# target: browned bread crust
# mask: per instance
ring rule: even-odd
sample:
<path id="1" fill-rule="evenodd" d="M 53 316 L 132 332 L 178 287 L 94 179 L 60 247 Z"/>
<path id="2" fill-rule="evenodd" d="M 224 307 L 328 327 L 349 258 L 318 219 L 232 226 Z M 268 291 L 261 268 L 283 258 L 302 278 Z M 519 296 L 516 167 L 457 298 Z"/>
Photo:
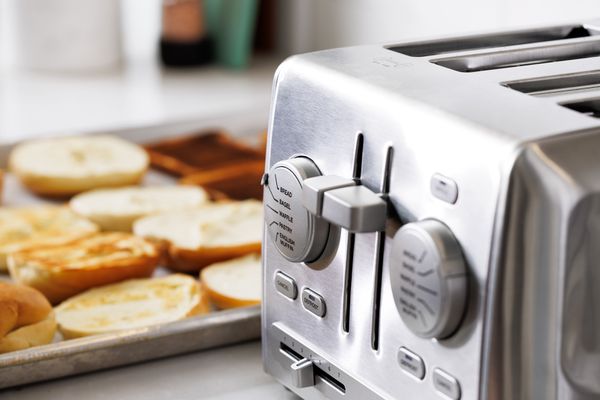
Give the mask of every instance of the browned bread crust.
<path id="1" fill-rule="evenodd" d="M 168 250 L 168 265 L 170 269 L 182 272 L 196 272 L 209 265 L 216 263 L 244 256 L 249 254 L 261 252 L 261 242 L 256 242 L 238 246 L 224 247 L 201 247 L 194 249 L 179 248 L 175 245 L 171 245 Z"/>
<path id="2" fill-rule="evenodd" d="M 206 190 L 211 191 L 217 191 L 224 194 L 231 199 L 242 200 L 253 198 L 258 200 L 262 200 L 263 189 L 260 183 L 264 170 L 264 160 L 258 160 L 249 162 L 232 165 L 215 170 L 194 173 L 186 176 L 180 180 L 180 183 L 200 186 Z"/>
<path id="3" fill-rule="evenodd" d="M 264 149 L 255 148 L 232 138 L 223 132 L 213 131 L 206 131 L 188 136 L 169 139 L 147 145 L 146 149 L 150 158 L 150 163 L 154 167 L 178 176 L 183 176 L 195 173 L 210 171 L 233 165 L 256 161 L 264 162 L 265 154 Z"/>
<path id="4" fill-rule="evenodd" d="M 148 241 L 130 234 L 113 232 L 96 234 L 64 245 L 38 248 L 10 254 L 8 262 L 11 276 L 16 282 L 36 288 L 44 294 L 53 305 L 87 289 L 132 278 L 150 277 L 159 262 L 161 256 L 155 245 Z"/>
<path id="5" fill-rule="evenodd" d="M 0 337 L 4 336 L 9 332 L 17 328 L 39 322 L 45 319 L 52 310 L 51 306 L 47 299 L 38 291 L 26 286 L 10 284 L 11 283 L 0 282 Z"/>
<path id="6" fill-rule="evenodd" d="M 50 343 L 56 330 L 56 325 L 51 305 L 45 297 L 38 291 L 29 287 L 2 282 L 0 282 L 0 354 L 12 351 L 25 349 L 33 346 Z"/>

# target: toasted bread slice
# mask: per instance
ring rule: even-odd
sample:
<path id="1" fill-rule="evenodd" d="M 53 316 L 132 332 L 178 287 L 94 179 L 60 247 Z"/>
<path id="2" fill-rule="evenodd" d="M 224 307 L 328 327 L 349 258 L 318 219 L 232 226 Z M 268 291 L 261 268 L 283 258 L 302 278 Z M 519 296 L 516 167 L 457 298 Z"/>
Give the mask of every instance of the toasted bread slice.
<path id="1" fill-rule="evenodd" d="M 98 227 L 90 221 L 73 213 L 68 207 L 56 206 L 37 206 L 33 207 L 13 208 L 0 208 L 0 270 L 7 270 L 6 257 L 10 253 L 43 246 L 64 244 L 89 235 L 98 231 Z"/>
<path id="2" fill-rule="evenodd" d="M 155 245 L 148 241 L 130 234 L 113 232 L 115 233 L 100 233 L 62 245 L 36 248 L 13 253 L 9 256 L 8 263 L 11 276 L 16 282 L 35 288 L 42 292 L 52 304 L 57 304 L 67 298 L 91 288 L 129 279 L 151 276 L 160 259 L 160 255 Z"/>
<path id="3" fill-rule="evenodd" d="M 206 289 L 212 303 L 217 307 L 221 309 L 226 309 L 260 304 L 262 295 L 261 272 L 261 259 L 259 254 L 251 254 L 246 256 L 208 266 L 201 271 L 200 278 L 201 285 Z"/>
<path id="4" fill-rule="evenodd" d="M 0 354 L 14 351 L 23 350 L 32 347 L 48 344 L 52 342 L 55 335 L 57 326 L 55 318 L 54 312 L 50 312 L 43 320 L 14 330 L 10 332 L 5 336 L 0 338 Z"/>
<path id="5" fill-rule="evenodd" d="M 203 187 L 204 189 L 216 191 L 223 193 L 231 199 L 243 200 L 252 198 L 262 200 L 263 188 L 260 183 L 264 170 L 264 160 L 257 160 L 240 164 L 235 164 L 215 170 L 208 171 L 191 174 L 186 176 L 179 181 L 183 184 L 189 184 Z"/>
<path id="6" fill-rule="evenodd" d="M 226 167 L 254 161 L 264 162 L 265 156 L 264 148 L 254 147 L 224 133 L 212 131 L 205 131 L 185 137 L 170 138 L 145 146 L 150 156 L 152 166 L 178 176 L 183 176 L 194 173 L 213 171 Z"/>
<path id="7" fill-rule="evenodd" d="M 128 329 L 138 328 L 180 320 L 190 316 L 209 312 L 209 305 L 207 297 L 197 281 L 192 277 L 181 274 L 174 274 L 162 278 L 136 279 L 89 290 L 64 302 L 55 309 L 60 331 L 65 338 L 72 338 L 112 332 Z"/>
<path id="8" fill-rule="evenodd" d="M 195 272 L 210 264 L 235 258 L 252 253 L 260 253 L 261 245 L 263 220 L 262 203 L 254 199 L 244 201 L 234 201 L 214 204 L 203 207 L 197 210 L 179 213 L 169 213 L 140 219 L 134 225 L 134 234 L 161 240 L 166 240 L 169 244 L 168 248 L 169 258 L 168 266 L 176 271 Z"/>
<path id="9" fill-rule="evenodd" d="M 197 208 L 208 201 L 208 195 L 203 189 L 191 186 L 156 186 L 152 187 L 132 187 L 113 189 L 103 189 L 86 192 L 78 195 L 71 199 L 70 204 L 72 210 L 98 224 L 104 231 L 131 231 L 133 222 L 142 217 L 168 211 L 173 211 Z"/>
<path id="10" fill-rule="evenodd" d="M 11 153 L 9 159 L 9 167 L 20 179 L 25 186 L 37 194 L 51 196 L 68 196 L 85 191 L 102 187 L 113 187 L 137 184 L 143 177 L 149 165 L 149 157 L 143 149 L 136 145 L 118 138 L 110 136 L 87 136 L 85 137 L 70 137 L 34 140 L 19 144 Z"/>

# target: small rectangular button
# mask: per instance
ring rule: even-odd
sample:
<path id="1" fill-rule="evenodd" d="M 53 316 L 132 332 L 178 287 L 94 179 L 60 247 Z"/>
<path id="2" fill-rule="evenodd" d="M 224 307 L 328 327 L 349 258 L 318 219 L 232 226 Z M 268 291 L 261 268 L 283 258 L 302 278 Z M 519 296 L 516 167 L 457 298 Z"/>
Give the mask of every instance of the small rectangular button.
<path id="1" fill-rule="evenodd" d="M 297 298 L 297 287 L 294 279 L 281 272 L 276 272 L 274 279 L 275 286 L 278 292 L 289 299 L 294 300 Z"/>
<path id="2" fill-rule="evenodd" d="M 324 317 L 326 313 L 326 305 L 324 299 L 318 294 L 312 290 L 305 288 L 302 293 L 302 301 L 304 308 L 315 315 L 319 317 Z"/>
<path id="3" fill-rule="evenodd" d="M 459 400 L 461 395 L 461 391 L 459 383 L 456 378 L 452 376 L 444 371 L 438 368 L 433 371 L 433 382 L 434 386 L 438 392 L 449 398 L 453 400 Z"/>
<path id="4" fill-rule="evenodd" d="M 424 379 L 425 373 L 425 366 L 421 358 L 414 353 L 407 349 L 402 346 L 399 350 L 397 357 L 400 366 L 404 371 L 420 380 Z"/>
<path id="5" fill-rule="evenodd" d="M 452 204 L 456 203 L 458 196 L 458 187 L 455 181 L 451 179 L 440 174 L 437 173 L 432 176 L 430 184 L 430 188 L 432 195 L 439 199 L 448 203 Z"/>

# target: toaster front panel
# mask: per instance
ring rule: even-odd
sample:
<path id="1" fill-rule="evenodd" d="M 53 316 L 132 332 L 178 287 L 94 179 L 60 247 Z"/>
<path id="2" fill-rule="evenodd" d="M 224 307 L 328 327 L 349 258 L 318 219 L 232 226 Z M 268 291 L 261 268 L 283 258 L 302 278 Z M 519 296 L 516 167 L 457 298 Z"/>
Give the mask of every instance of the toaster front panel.
<path id="1" fill-rule="evenodd" d="M 289 60 L 279 71 L 275 84 L 265 185 L 265 212 L 263 346 L 265 370 L 304 399 L 437 399 L 444 398 L 479 399 L 483 314 L 486 276 L 491 254 L 496 203 L 502 185 L 499 162 L 510 150 L 507 144 L 482 134 L 482 128 L 386 92 L 302 58 Z M 389 275 L 407 261 L 393 252 L 393 239 L 403 225 L 425 220 L 433 221 L 451 231 L 466 265 L 466 287 L 457 290 L 466 297 L 466 305 L 458 311 L 459 327 L 440 338 L 421 337 L 400 317 L 399 286 L 394 286 Z M 320 207 L 330 223 L 307 222 L 306 203 Z M 384 229 L 377 228 L 379 205 L 370 194 L 381 197 L 388 203 Z M 306 200 L 304 189 L 308 184 L 318 196 L 322 185 L 332 185 L 319 202 Z M 302 261 L 297 254 L 310 254 L 310 247 L 319 249 L 321 255 Z M 430 296 L 444 296 L 438 306 L 444 308 L 447 292 L 435 289 Z M 423 312 L 436 313 L 430 303 L 422 305 Z M 310 181 L 316 175 L 334 178 Z M 379 56 L 376 49 L 374 54 L 365 54 L 366 59 Z M 356 193 L 355 197 L 343 197 L 348 193 Z M 314 244 L 325 239 L 327 245 Z"/>

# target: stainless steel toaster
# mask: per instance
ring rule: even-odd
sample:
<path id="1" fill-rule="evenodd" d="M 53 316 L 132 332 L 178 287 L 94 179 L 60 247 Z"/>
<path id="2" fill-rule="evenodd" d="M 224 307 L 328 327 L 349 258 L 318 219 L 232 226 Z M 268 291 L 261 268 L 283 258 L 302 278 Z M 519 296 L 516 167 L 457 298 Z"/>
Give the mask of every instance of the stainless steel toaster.
<path id="1" fill-rule="evenodd" d="M 275 77 L 269 128 L 267 169 L 263 179 L 265 214 L 264 260 L 263 355 L 265 370 L 303 399 L 405 399 L 576 400 L 600 399 L 600 90 L 600 21 L 579 24 L 385 46 L 364 46 L 323 51 L 293 57 L 282 63 Z"/>

